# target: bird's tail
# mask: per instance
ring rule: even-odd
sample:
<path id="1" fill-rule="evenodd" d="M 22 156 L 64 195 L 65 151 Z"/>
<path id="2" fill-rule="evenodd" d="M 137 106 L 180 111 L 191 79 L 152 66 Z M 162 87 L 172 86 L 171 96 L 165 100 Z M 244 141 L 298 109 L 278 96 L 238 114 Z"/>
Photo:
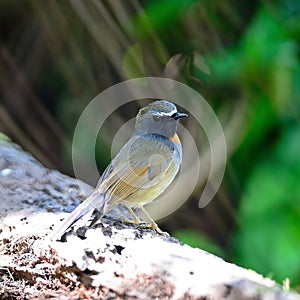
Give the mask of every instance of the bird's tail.
<path id="1" fill-rule="evenodd" d="M 101 204 L 103 196 L 98 190 L 96 190 L 85 200 L 67 216 L 63 223 L 60 226 L 51 236 L 50 239 L 53 240 L 57 240 L 61 238 L 61 237 L 66 231 L 69 228 L 81 218 L 90 212 L 91 213 L 93 212 L 95 208 L 100 208 L 101 210 Z"/>

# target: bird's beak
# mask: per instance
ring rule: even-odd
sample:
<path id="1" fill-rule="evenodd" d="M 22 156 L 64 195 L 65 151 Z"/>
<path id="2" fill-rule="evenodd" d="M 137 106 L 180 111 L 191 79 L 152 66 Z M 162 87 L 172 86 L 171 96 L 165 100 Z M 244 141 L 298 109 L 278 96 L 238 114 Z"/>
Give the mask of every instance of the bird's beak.
<path id="1" fill-rule="evenodd" d="M 188 117 L 188 115 L 184 113 L 177 112 L 173 114 L 172 117 L 173 118 L 176 120 L 182 118 Z"/>

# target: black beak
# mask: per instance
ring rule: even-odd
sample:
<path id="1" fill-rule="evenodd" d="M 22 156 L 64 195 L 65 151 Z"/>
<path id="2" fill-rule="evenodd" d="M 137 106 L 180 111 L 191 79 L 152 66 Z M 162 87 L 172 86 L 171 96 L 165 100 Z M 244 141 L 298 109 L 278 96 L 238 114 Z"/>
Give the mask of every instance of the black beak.
<path id="1" fill-rule="evenodd" d="M 175 112 L 172 116 L 170 116 L 176 120 L 182 118 L 188 117 L 188 115 L 184 113 L 177 112 L 176 113 Z"/>

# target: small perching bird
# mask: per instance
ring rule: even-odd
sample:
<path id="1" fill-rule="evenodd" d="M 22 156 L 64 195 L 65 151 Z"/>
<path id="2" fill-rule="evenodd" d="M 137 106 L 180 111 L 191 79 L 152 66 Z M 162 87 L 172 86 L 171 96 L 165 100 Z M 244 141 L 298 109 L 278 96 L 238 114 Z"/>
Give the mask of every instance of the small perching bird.
<path id="1" fill-rule="evenodd" d="M 53 239 L 59 239 L 65 232 L 70 227 L 83 216 L 96 209 L 95 217 L 91 224 L 92 225 L 110 211 L 117 205 L 121 204 L 127 208 L 134 218 L 133 223 L 137 224 L 141 223 L 133 210 L 135 208 L 141 209 L 150 221 L 149 226 L 161 232 L 156 224 L 146 211 L 143 206 L 151 202 L 159 196 L 172 182 L 179 170 L 182 160 L 182 148 L 180 140 L 176 132 L 179 118 L 187 117 L 187 114 L 178 112 L 176 107 L 172 102 L 162 100 L 153 102 L 140 109 L 137 115 L 134 132 L 129 140 L 123 147 L 107 167 L 101 177 L 94 192 L 84 201 L 65 219 L 63 223 L 53 236 Z"/>

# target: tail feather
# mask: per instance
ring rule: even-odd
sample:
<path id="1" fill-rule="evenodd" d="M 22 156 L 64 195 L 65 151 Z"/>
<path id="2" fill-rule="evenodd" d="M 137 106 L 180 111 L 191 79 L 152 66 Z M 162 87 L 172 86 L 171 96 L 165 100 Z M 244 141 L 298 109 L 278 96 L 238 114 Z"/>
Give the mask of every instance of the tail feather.
<path id="1" fill-rule="evenodd" d="M 92 194 L 85 200 L 67 216 L 63 223 L 54 233 L 55 234 L 51 235 L 51 240 L 55 240 L 60 239 L 63 234 L 75 223 L 81 218 L 90 212 L 91 214 L 95 208 L 97 208 L 101 207 L 102 197 L 102 196 L 97 190 Z"/>

